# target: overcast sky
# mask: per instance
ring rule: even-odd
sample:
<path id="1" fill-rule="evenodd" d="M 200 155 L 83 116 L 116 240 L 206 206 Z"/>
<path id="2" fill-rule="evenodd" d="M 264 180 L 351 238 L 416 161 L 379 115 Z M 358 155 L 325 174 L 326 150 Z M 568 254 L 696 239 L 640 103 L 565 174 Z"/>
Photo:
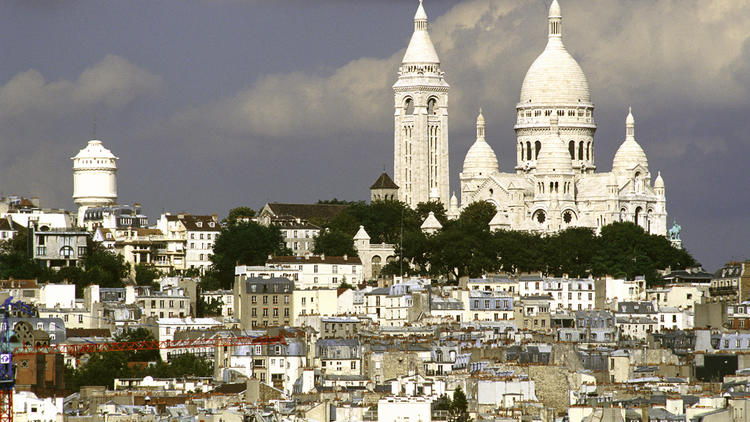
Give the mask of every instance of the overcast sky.
<path id="1" fill-rule="evenodd" d="M 392 83 L 412 29 L 417 0 L 151 0 L 105 1 L 7 0 L 0 7 L 0 194 L 40 195 L 43 206 L 73 208 L 71 159 L 91 137 L 95 118 L 97 137 L 120 158 L 118 180 L 120 203 L 142 202 L 152 222 L 163 211 L 224 214 L 235 205 L 261 206 L 268 201 L 312 202 L 321 199 L 363 199 L 384 166 L 393 172 Z M 682 226 L 684 245 L 711 271 L 728 260 L 750 258 L 750 52 L 750 0 L 562 0 L 564 42 L 589 78 L 598 126 L 595 148 L 597 169 L 609 172 L 615 151 L 624 138 L 624 121 L 630 104 L 636 119 L 636 138 L 647 153 L 653 178 L 660 170 L 665 181 L 670 225 L 675 217 Z M 474 139 L 474 122 L 480 105 L 487 121 L 487 139 L 499 156 L 501 171 L 511 171 L 515 163 L 514 109 L 526 70 L 545 45 L 548 0 L 425 0 L 433 38 L 450 86 L 451 189 L 458 191 L 458 175 L 465 154 Z"/>

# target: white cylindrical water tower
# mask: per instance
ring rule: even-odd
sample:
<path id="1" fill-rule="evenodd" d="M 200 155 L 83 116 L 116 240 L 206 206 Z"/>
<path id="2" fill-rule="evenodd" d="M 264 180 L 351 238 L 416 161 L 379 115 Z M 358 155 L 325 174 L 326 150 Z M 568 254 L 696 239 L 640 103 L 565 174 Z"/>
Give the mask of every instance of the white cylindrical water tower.
<path id="1" fill-rule="evenodd" d="M 78 213 L 78 224 L 82 225 L 83 214 L 87 208 L 117 204 L 117 186 L 116 182 L 117 162 L 118 158 L 102 145 L 101 140 L 90 140 L 85 148 L 72 158 L 73 162 L 74 191 L 73 196 L 74 202 L 79 206 Z"/>

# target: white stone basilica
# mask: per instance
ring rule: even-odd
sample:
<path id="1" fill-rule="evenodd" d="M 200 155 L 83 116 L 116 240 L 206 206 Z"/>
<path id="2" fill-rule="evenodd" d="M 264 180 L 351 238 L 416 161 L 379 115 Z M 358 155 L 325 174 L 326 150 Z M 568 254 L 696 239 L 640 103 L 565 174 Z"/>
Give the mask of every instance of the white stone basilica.
<path id="1" fill-rule="evenodd" d="M 494 229 L 525 230 L 548 233 L 575 226 L 588 227 L 598 230 L 604 225 L 617 221 L 633 221 L 652 234 L 666 235 L 666 213 L 664 181 L 659 173 L 653 183 L 646 155 L 635 139 L 635 124 L 632 112 L 627 115 L 625 139 L 615 155 L 611 173 L 595 172 L 594 147 L 594 107 L 585 75 L 577 62 L 568 52 L 562 42 L 562 16 L 558 1 L 554 0 L 549 10 L 549 39 L 546 47 L 529 68 L 522 85 L 520 99 L 516 107 L 516 172 L 502 173 L 495 153 L 485 138 L 485 122 L 480 110 L 477 122 L 477 138 L 466 155 L 460 176 L 461 208 L 477 201 L 489 201 L 499 210 L 489 225 Z M 438 200 L 447 205 L 450 217 L 459 214 L 458 202 L 454 194 L 449 203 L 447 85 L 436 52 L 427 32 L 427 18 L 421 0 L 415 19 L 415 31 L 408 47 L 395 86 L 395 134 L 394 173 L 401 200 L 412 206 L 427 200 Z"/>

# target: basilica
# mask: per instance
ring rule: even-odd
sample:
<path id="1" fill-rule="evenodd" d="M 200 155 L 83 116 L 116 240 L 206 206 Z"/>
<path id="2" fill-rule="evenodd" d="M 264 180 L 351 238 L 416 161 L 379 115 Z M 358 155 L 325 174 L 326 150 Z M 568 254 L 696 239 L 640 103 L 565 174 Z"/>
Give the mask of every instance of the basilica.
<path id="1" fill-rule="evenodd" d="M 429 36 L 427 16 L 421 1 L 414 19 L 415 28 L 398 73 L 398 78 L 393 87 L 395 99 L 394 154 L 394 177 L 399 199 L 414 207 L 418 202 L 439 201 L 446 205 L 450 216 L 457 216 L 463 208 L 476 201 L 488 201 L 498 209 L 490 224 L 491 228 L 552 233 L 568 227 L 588 227 L 598 231 L 604 225 L 617 221 L 631 221 L 653 234 L 666 235 L 667 219 L 664 182 L 660 173 L 654 178 L 649 170 L 647 156 L 635 138 L 635 120 L 630 110 L 625 120 L 625 137 L 615 155 L 610 172 L 596 172 L 594 142 L 595 131 L 594 106 L 585 74 L 563 44 L 561 8 L 556 0 L 550 6 L 548 20 L 548 41 L 544 50 L 531 65 L 525 76 L 516 110 L 516 164 L 512 171 L 501 172 L 499 161 L 485 135 L 485 122 L 480 109 L 476 125 L 476 140 L 466 154 L 460 176 L 460 206 L 455 194 L 449 197 L 448 134 L 448 85 L 436 51 Z"/>

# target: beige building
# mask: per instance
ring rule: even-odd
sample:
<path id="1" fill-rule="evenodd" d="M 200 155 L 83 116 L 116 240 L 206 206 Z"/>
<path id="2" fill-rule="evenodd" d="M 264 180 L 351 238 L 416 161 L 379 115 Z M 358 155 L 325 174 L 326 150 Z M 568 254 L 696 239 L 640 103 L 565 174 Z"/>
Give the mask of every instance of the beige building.
<path id="1" fill-rule="evenodd" d="M 290 326 L 293 322 L 293 306 L 294 282 L 285 278 L 250 278 L 239 276 L 235 278 L 234 289 L 235 317 L 240 320 L 243 329 L 252 329 L 270 326 Z"/>

